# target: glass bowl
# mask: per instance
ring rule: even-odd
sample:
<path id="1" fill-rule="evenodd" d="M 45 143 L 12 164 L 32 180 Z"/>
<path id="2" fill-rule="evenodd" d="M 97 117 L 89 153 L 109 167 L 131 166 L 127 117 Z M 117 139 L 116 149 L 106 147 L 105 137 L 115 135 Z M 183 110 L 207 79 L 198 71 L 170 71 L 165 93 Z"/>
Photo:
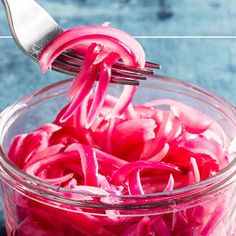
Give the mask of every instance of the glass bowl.
<path id="1" fill-rule="evenodd" d="M 72 80 L 67 80 L 54 84 L 32 93 L 3 111 L 0 118 L 0 173 L 2 181 L 1 185 L 7 235 L 22 235 L 26 236 L 39 235 L 104 235 L 145 235 L 150 229 L 153 234 L 159 236 L 173 235 L 194 236 L 198 235 L 211 236 L 232 236 L 236 234 L 236 163 L 235 159 L 217 174 L 210 178 L 190 186 L 174 190 L 167 193 L 148 194 L 133 196 L 113 196 L 84 194 L 80 192 L 61 188 L 43 182 L 26 174 L 10 162 L 7 154 L 12 140 L 16 135 L 32 131 L 44 124 L 53 121 L 56 115 L 67 102 L 66 94 Z M 236 112 L 234 107 L 223 99 L 210 93 L 199 87 L 167 77 L 159 76 L 153 76 L 140 85 L 134 100 L 134 104 L 142 104 L 154 99 L 170 99 L 181 102 L 192 107 L 213 118 L 221 126 L 229 140 L 233 140 L 236 135 Z M 124 87 L 111 84 L 109 94 L 118 95 Z"/>

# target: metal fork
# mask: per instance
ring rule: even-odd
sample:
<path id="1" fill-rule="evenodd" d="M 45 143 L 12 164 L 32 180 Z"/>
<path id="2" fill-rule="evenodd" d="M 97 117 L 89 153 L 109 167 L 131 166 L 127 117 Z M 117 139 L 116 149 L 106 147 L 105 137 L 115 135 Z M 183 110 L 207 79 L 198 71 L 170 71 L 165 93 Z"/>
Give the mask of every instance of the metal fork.
<path id="1" fill-rule="evenodd" d="M 2 0 L 6 13 L 9 25 L 13 38 L 17 44 L 22 50 L 24 52 L 33 59 L 37 61 L 44 47 L 58 35 L 64 31 L 45 10 L 33 0 Z M 160 69 L 160 65 L 152 62 L 146 62 L 144 69 L 134 68 L 124 65 L 121 61 L 113 66 L 112 71 L 111 82 L 121 84 L 139 85 L 139 80 L 145 80 L 148 75 L 153 74 L 153 69 Z M 53 70 L 67 74 L 74 75 L 80 72 L 84 57 L 76 53 L 72 50 L 63 53 L 55 60 L 52 66 Z"/>

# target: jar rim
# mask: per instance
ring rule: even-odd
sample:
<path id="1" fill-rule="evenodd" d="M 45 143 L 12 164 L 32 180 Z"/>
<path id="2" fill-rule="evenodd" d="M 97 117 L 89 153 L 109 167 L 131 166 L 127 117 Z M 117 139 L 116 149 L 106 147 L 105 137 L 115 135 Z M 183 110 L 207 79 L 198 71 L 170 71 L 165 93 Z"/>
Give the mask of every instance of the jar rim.
<path id="1" fill-rule="evenodd" d="M 120 202 L 110 204 L 104 203 L 99 206 L 97 203 L 75 199 L 69 199 L 64 197 L 63 193 L 67 193 L 83 195 L 90 197 L 103 197 L 115 199 L 131 200 L 126 203 L 132 209 L 140 209 L 141 206 L 149 208 L 150 203 L 145 203 L 141 200 L 154 199 L 151 203 L 156 203 L 156 206 L 163 206 L 167 204 L 175 205 L 179 203 L 193 201 L 197 196 L 200 197 L 213 192 L 217 187 L 221 187 L 232 182 L 233 176 L 236 176 L 236 157 L 224 168 L 214 175 L 200 182 L 184 187 L 167 192 L 161 192 L 149 194 L 137 195 L 118 195 L 86 194 L 77 190 L 71 190 L 46 183 L 26 173 L 10 161 L 7 154 L 2 146 L 2 142 L 4 134 L 2 135 L 5 124 L 11 116 L 11 110 L 18 106 L 20 104 L 24 104 L 25 100 L 28 100 L 46 92 L 67 85 L 73 80 L 69 79 L 57 82 L 38 90 L 23 98 L 17 102 L 11 105 L 1 112 L 0 117 L 0 178 L 8 184 L 12 185 L 16 180 L 18 184 L 15 188 L 19 191 L 23 193 L 27 190 L 28 191 L 39 196 L 45 193 L 48 199 L 60 202 L 88 207 L 109 208 L 116 208 L 121 206 Z M 157 87 L 155 83 L 159 82 L 164 84 L 168 83 L 172 85 L 183 87 L 210 97 L 214 100 L 221 103 L 224 109 L 228 108 L 232 112 L 235 125 L 236 125 L 236 111 L 231 104 L 222 98 L 207 91 L 195 85 L 181 81 L 171 77 L 155 75 L 150 79 L 151 83 L 141 84 L 141 87 Z M 138 199 L 142 201 L 139 204 L 131 202 Z M 186 198 L 186 193 L 188 193 L 188 198 Z M 131 207 L 135 204 L 136 206 Z"/>

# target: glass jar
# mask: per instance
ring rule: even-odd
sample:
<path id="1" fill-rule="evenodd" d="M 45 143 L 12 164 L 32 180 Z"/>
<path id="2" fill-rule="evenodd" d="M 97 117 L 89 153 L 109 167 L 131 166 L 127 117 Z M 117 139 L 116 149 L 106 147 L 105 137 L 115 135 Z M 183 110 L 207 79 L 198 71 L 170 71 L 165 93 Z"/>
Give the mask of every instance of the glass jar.
<path id="1" fill-rule="evenodd" d="M 71 83 L 67 80 L 51 85 L 33 93 L 7 108 L 2 112 L 0 120 L 0 164 L 1 185 L 6 229 L 9 236 L 17 235 L 21 236 L 44 235 L 50 236 L 97 235 L 107 236 L 112 235 L 151 235 L 166 236 L 170 235 L 179 236 L 218 236 L 236 236 L 236 161 L 234 158 L 228 166 L 212 177 L 196 184 L 166 193 L 148 194 L 136 196 L 112 196 L 83 194 L 77 191 L 68 190 L 45 183 L 28 175 L 10 162 L 7 155 L 11 142 L 16 135 L 32 131 L 42 125 L 53 120 L 55 116 L 67 102 L 66 93 Z M 236 135 L 236 112 L 233 106 L 222 99 L 198 87 L 168 77 L 154 76 L 141 85 L 137 92 L 133 103 L 144 103 L 153 99 L 171 99 L 182 102 L 214 118 L 222 128 L 229 139 L 233 140 Z M 121 91 L 122 86 L 110 86 L 109 94 L 117 95 Z"/>

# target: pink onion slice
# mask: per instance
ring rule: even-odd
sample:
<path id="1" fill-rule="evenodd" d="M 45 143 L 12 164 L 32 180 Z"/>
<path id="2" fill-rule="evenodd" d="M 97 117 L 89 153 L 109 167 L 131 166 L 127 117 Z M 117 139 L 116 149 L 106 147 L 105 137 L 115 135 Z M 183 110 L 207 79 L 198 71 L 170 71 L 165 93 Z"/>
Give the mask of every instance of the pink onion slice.
<path id="1" fill-rule="evenodd" d="M 114 63 L 120 58 L 119 54 L 115 53 L 110 53 L 101 63 L 100 73 L 99 78 L 99 83 L 98 83 L 96 92 L 90 109 L 88 115 L 87 119 L 87 123 L 86 128 L 88 128 L 92 125 L 96 118 L 103 104 L 105 99 L 105 95 L 107 94 L 108 86 L 110 81 L 111 75 L 111 68 Z"/>
<path id="2" fill-rule="evenodd" d="M 130 195 L 139 195 L 144 194 L 144 191 L 142 187 L 140 176 L 140 171 L 141 170 L 137 169 L 133 171 L 132 171 L 129 176 L 128 181 L 128 186 Z"/>
<path id="3" fill-rule="evenodd" d="M 83 67 L 82 71 L 77 76 L 69 92 L 69 96 L 74 96 L 74 97 L 67 110 L 62 116 L 60 120 L 62 122 L 64 122 L 69 119 L 78 108 L 82 102 L 90 92 L 97 76 L 98 70 L 99 69 L 93 66 L 92 65 L 97 56 L 101 51 L 101 47 L 96 44 L 91 44 L 88 49 L 88 55 L 85 59 L 85 67 Z"/>
<path id="4" fill-rule="evenodd" d="M 74 143 L 67 148 L 66 151 L 78 151 L 80 156 L 82 169 L 84 174 L 84 185 L 98 187 L 99 183 L 98 176 L 98 166 L 96 154 L 94 150 L 92 148 L 85 145 Z"/>
<path id="5" fill-rule="evenodd" d="M 133 99 L 136 91 L 136 87 L 135 86 L 125 85 L 122 93 L 115 106 L 111 111 L 111 113 L 107 116 L 110 117 L 114 117 L 122 115 L 126 110 Z"/>
<path id="6" fill-rule="evenodd" d="M 198 165 L 195 158 L 191 157 L 190 160 L 190 167 L 192 171 L 194 177 L 194 181 L 192 182 L 198 183 L 196 182 L 200 182 L 200 173 L 198 167 Z"/>
<path id="7" fill-rule="evenodd" d="M 101 52 L 103 48 L 102 46 L 96 43 L 92 43 L 88 48 L 86 54 L 82 69 L 78 75 L 76 77 L 71 87 L 68 92 L 69 99 L 76 95 L 81 88 L 87 82 L 87 78 L 86 77 L 90 75 L 93 72 L 94 68 L 94 64 L 96 59 Z"/>
<path id="8" fill-rule="evenodd" d="M 134 67 L 139 66 L 144 67 L 145 61 L 144 51 L 141 46 L 133 37 L 126 33 L 120 30 L 107 26 L 80 26 L 75 28 L 67 30 L 60 34 L 57 38 L 47 45 L 43 52 L 40 56 L 39 63 L 43 71 L 46 72 L 48 68 L 50 68 L 52 63 L 60 54 L 66 50 L 80 45 L 84 45 L 87 47 L 92 43 L 96 42 L 96 43 L 100 44 L 109 49 L 109 51 L 114 51 L 119 52 L 120 55 L 125 64 L 133 65 Z M 129 60 L 132 59 L 132 62 Z"/>
<path id="9" fill-rule="evenodd" d="M 164 192 L 172 191 L 174 188 L 174 179 L 172 174 L 171 173 L 166 187 L 163 191 Z"/>
<path id="10" fill-rule="evenodd" d="M 174 115 L 180 119 L 182 123 L 189 132 L 194 133 L 200 133 L 204 132 L 207 128 L 209 128 L 213 121 L 211 118 L 201 113 L 197 110 L 186 105 L 182 103 L 168 99 L 159 99 L 161 100 L 156 100 L 145 103 L 145 106 L 152 107 L 154 106 L 169 105 Z M 201 119 L 198 118 L 201 117 Z"/>
<path id="11" fill-rule="evenodd" d="M 131 162 L 123 166 L 119 169 L 113 173 L 112 178 L 112 182 L 116 184 L 119 184 L 124 183 L 124 182 L 132 171 L 137 170 L 149 169 L 166 170 L 176 173 L 181 173 L 181 172 L 178 168 L 178 167 L 171 164 L 166 163 L 162 162 L 158 162 L 142 161 L 137 161 L 135 162 Z"/>

